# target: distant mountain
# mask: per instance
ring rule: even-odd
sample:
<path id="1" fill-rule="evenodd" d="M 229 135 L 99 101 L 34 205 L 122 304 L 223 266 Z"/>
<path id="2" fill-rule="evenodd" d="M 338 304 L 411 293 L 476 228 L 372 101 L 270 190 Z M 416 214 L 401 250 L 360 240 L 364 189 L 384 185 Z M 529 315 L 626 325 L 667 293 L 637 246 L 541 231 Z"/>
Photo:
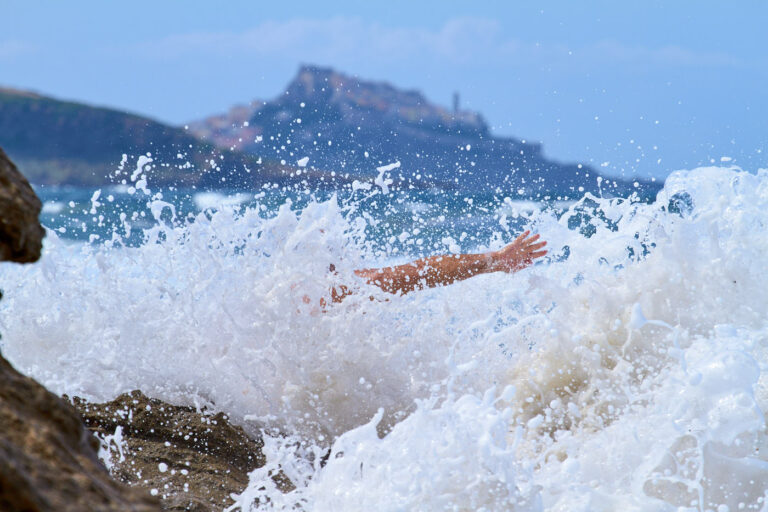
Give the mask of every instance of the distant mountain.
<path id="1" fill-rule="evenodd" d="M 129 157 L 122 167 L 130 174 L 139 155 L 151 153 L 153 158 L 150 183 L 156 186 L 197 186 L 209 188 L 223 188 L 232 186 L 257 186 L 268 181 L 281 181 L 291 172 L 291 168 L 232 151 L 220 149 L 199 140 L 182 128 L 172 127 L 147 118 L 115 110 L 59 100 L 29 92 L 0 88 L 0 145 L 32 183 L 41 184 L 98 186 L 121 181 L 121 176 L 113 176 L 125 153 Z"/>
<path id="2" fill-rule="evenodd" d="M 623 195 L 639 190 L 651 193 L 659 189 L 661 184 L 602 178 L 595 170 L 580 164 L 563 164 L 544 158 L 540 145 L 512 138 L 494 137 L 480 114 L 458 109 L 450 110 L 431 104 L 420 92 L 400 90 L 386 83 L 369 82 L 325 68 L 304 65 L 284 92 L 270 102 L 256 101 L 248 105 L 235 107 L 225 114 L 190 123 L 190 132 L 216 146 L 281 160 L 286 163 L 307 162 L 310 167 L 353 177 L 375 177 L 380 166 L 400 161 L 400 167 L 391 171 L 394 176 L 418 186 L 454 187 L 466 190 L 495 190 L 508 194 L 533 198 L 581 197 L 584 191 Z"/>
<path id="3" fill-rule="evenodd" d="M 585 192 L 625 195 L 638 190 L 647 196 L 659 189 L 660 184 L 601 178 L 592 168 L 578 164 L 563 164 L 544 158 L 540 145 L 511 138 L 493 137 L 485 120 L 477 113 L 432 105 L 420 92 L 400 90 L 388 84 L 365 81 L 327 69 L 305 66 L 277 99 L 232 108 L 228 113 L 190 124 L 189 130 L 170 126 L 138 115 L 51 98 L 34 93 L 0 88 L 0 145 L 35 184 L 99 186 L 119 182 L 131 174 L 139 156 L 151 152 L 153 160 L 149 185 L 225 189 L 255 189 L 267 183 L 316 187 L 342 185 L 356 179 L 375 180 L 385 167 L 396 186 L 435 187 L 471 191 L 491 191 L 513 197 L 550 198 L 580 197 Z M 124 153 L 128 158 L 121 166 Z"/>

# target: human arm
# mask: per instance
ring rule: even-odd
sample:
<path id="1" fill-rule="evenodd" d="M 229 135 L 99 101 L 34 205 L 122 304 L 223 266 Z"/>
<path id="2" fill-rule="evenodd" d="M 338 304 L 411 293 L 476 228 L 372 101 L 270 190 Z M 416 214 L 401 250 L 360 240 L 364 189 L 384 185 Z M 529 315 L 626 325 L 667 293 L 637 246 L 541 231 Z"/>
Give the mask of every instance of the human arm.
<path id="1" fill-rule="evenodd" d="M 500 250 L 477 254 L 442 255 L 419 259 L 399 266 L 356 270 L 355 274 L 385 291 L 395 294 L 405 294 L 415 290 L 451 284 L 477 275 L 499 271 L 508 272 L 515 272 L 531 265 L 534 259 L 544 256 L 547 251 L 542 249 L 547 243 L 543 241 L 539 242 L 540 235 L 529 236 L 531 231 L 526 231 L 514 241 Z M 340 302 L 349 292 L 345 287 L 340 293 L 333 289 L 333 302 Z"/>

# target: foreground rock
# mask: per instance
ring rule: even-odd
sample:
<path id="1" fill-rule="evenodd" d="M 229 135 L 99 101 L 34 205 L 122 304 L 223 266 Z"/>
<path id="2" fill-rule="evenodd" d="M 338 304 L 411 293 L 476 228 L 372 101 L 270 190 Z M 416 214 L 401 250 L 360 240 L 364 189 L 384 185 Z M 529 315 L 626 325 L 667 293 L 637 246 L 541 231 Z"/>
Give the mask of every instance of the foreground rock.
<path id="1" fill-rule="evenodd" d="M 89 511 L 123 511 L 146 512 L 158 510 L 157 502 L 144 491 L 132 489 L 113 480 L 97 457 L 98 442 L 84 426 L 72 407 L 33 380 L 20 374 L 4 358 L 0 357 L 0 512 Z M 34 262 L 39 258 L 44 232 L 38 221 L 41 204 L 26 180 L 0 148 L 0 261 Z"/>
<path id="2" fill-rule="evenodd" d="M 231 493 L 242 493 L 248 483 L 248 473 L 265 463 L 262 440 L 249 438 L 242 429 L 231 425 L 224 414 L 207 415 L 189 407 L 172 406 L 155 399 L 149 399 L 139 391 L 133 391 L 105 404 L 92 404 L 76 398 L 72 401 L 83 417 L 87 426 L 111 446 L 112 472 L 115 477 L 128 484 L 145 488 L 162 499 L 163 509 L 170 510 L 210 511 L 222 510 L 232 503 Z"/>
<path id="3" fill-rule="evenodd" d="M 224 415 L 200 415 L 190 408 L 171 406 L 148 398 L 139 392 L 123 395 L 108 404 L 90 404 L 74 400 L 89 427 L 101 437 L 101 443 L 86 427 L 72 406 L 48 391 L 32 379 L 21 375 L 0 355 L 0 512 L 134 511 L 147 512 L 160 510 L 160 502 L 149 494 L 162 498 L 164 509 L 198 511 L 221 510 L 231 503 L 230 493 L 240 493 L 247 485 L 249 472 L 265 463 L 260 440 L 250 439 L 241 428 L 231 426 Z M 38 220 L 41 204 L 28 182 L 0 148 L 0 261 L 33 262 L 39 259 L 44 231 Z M 109 453 L 111 444 L 115 456 L 111 465 L 113 473 L 122 483 L 112 479 L 96 452 Z"/>
<path id="4" fill-rule="evenodd" d="M 27 263 L 36 261 L 39 257 L 45 232 L 38 219 L 42 206 L 40 201 L 25 178 L 0 148 L 0 260 Z"/>
<path id="5" fill-rule="evenodd" d="M 71 406 L 45 389 L 35 381 L 18 373 L 6 360 L 0 357 L 0 511 L 123 511 L 147 512 L 158 510 L 157 502 L 145 491 L 128 487 L 113 480 L 97 457 L 98 442 L 84 426 Z"/>

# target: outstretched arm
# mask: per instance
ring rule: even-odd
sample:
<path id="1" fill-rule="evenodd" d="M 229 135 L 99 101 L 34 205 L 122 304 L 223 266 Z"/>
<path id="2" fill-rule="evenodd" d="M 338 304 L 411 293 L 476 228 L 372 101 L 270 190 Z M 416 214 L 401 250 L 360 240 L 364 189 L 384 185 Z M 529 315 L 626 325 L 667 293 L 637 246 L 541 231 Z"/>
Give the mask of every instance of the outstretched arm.
<path id="1" fill-rule="evenodd" d="M 405 264 L 393 267 L 356 270 L 355 274 L 363 278 L 370 284 L 376 285 L 385 291 L 395 294 L 399 293 L 403 294 L 424 288 L 450 284 L 476 275 L 500 271 L 507 272 L 515 272 L 531 265 L 534 259 L 544 256 L 547 251 L 542 249 L 547 243 L 543 241 L 539 242 L 539 235 L 529 236 L 531 231 L 526 231 L 514 241 L 500 250 L 479 254 L 444 255 L 424 258 Z M 333 301 L 338 302 L 350 292 L 345 288 L 340 293 L 333 289 Z"/>

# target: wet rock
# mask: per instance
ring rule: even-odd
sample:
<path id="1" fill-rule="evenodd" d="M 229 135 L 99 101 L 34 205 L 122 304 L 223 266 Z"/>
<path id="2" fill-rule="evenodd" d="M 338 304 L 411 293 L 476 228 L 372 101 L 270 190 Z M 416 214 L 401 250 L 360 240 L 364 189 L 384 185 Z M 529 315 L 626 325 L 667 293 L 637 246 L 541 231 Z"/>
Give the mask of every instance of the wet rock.
<path id="1" fill-rule="evenodd" d="M 39 258 L 45 233 L 38 219 L 42 206 L 39 200 L 28 182 L 6 155 L 0 147 L 0 260 L 26 263 L 35 261 Z"/>
<path id="2" fill-rule="evenodd" d="M 85 427 L 73 408 L 32 379 L 21 375 L 0 355 L 0 511 L 46 512 L 51 511 L 121 511 L 148 512 L 158 510 L 157 502 L 142 490 L 132 489 L 113 480 L 97 456 L 98 442 Z M 44 231 L 38 219 L 42 205 L 27 181 L 0 148 L 0 260 L 31 262 L 39 259 Z"/>
<path id="3" fill-rule="evenodd" d="M 72 407 L 31 379 L 20 374 L 4 359 L 0 356 L 0 511 L 123 511 L 146 512 L 158 510 L 157 502 L 144 490 L 130 488 L 113 480 L 97 456 L 98 442 L 84 426 Z"/>
<path id="4" fill-rule="evenodd" d="M 123 482 L 146 489 L 162 499 L 163 508 L 167 510 L 220 511 L 233 502 L 229 494 L 242 492 L 248 484 L 248 473 L 265 463 L 262 439 L 251 439 L 241 427 L 231 425 L 223 413 L 212 415 L 198 412 L 194 408 L 174 406 L 147 397 L 139 391 L 133 391 L 105 404 L 89 403 L 77 398 L 72 401 L 90 429 L 111 446 L 112 475 Z"/>

